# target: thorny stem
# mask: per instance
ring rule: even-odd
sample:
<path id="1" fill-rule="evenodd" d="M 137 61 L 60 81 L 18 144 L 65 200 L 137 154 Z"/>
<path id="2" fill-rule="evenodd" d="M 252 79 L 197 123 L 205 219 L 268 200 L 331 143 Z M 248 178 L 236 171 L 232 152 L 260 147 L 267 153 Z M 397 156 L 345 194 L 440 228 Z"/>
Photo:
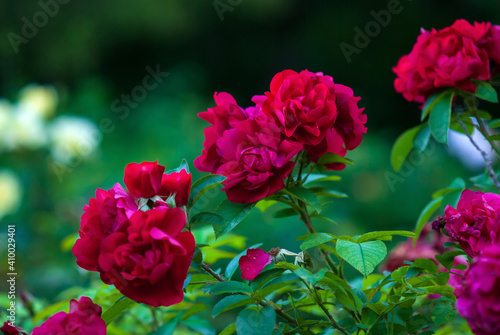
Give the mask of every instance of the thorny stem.
<path id="1" fill-rule="evenodd" d="M 473 139 L 471 135 L 463 122 L 459 120 L 458 122 L 462 127 L 469 140 L 478 151 L 479 151 L 485 162 L 485 165 L 489 173 L 489 175 L 498 190 L 500 190 L 500 184 L 494 170 L 493 169 L 491 161 L 488 156 L 478 145 Z"/>
<path id="2" fill-rule="evenodd" d="M 278 315 L 287 321 L 291 324 L 295 326 L 299 326 L 298 325 L 295 319 L 289 315 L 282 309 L 276 306 L 276 305 L 269 301 L 263 300 L 258 299 L 257 301 L 259 305 L 264 306 L 262 307 L 269 306 L 273 307 L 277 315 Z M 213 277 L 220 282 L 225 281 L 221 276 L 213 271 L 209 266 L 205 264 L 201 264 L 201 268 Z"/>

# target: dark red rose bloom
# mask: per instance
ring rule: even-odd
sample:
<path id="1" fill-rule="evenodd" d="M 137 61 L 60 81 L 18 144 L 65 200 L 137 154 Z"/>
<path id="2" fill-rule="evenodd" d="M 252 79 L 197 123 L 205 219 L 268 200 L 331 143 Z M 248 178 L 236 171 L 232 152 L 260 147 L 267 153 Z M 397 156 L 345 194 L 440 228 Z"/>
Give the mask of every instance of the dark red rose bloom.
<path id="1" fill-rule="evenodd" d="M 472 257 L 479 255 L 481 251 L 491 244 L 496 244 L 500 242 L 500 195 L 495 193 L 485 193 L 478 191 L 464 190 L 461 195 L 456 209 L 448 205 L 445 209 L 445 214 L 443 217 L 446 222 L 445 227 L 451 238 L 458 242 L 465 252 Z"/>
<path id="2" fill-rule="evenodd" d="M 490 23 L 477 23 L 473 26 L 464 20 L 458 20 L 451 26 L 438 31 L 434 29 L 429 32 L 423 30 L 412 50 L 409 54 L 402 57 L 393 69 L 397 76 L 394 83 L 396 91 L 402 94 L 409 101 L 424 103 L 426 99 L 440 88 L 447 87 L 458 88 L 470 92 L 475 92 L 476 88 L 470 79 L 483 80 L 491 79 L 489 57 L 498 63 L 500 52 L 500 46 L 497 26 L 492 27 Z"/>
<path id="3" fill-rule="evenodd" d="M 162 176 L 160 189 L 158 191 L 158 195 L 162 197 L 167 197 L 175 194 L 175 201 L 177 207 L 183 206 L 187 206 L 189 198 L 190 189 L 192 181 L 191 174 L 184 169 L 179 172 L 173 172 L 169 174 L 163 174 Z"/>
<path id="4" fill-rule="evenodd" d="M 138 208 L 134 198 L 117 183 L 113 188 L 106 191 L 101 189 L 97 189 L 95 198 L 91 198 L 88 205 L 84 206 L 84 213 L 81 219 L 80 237 L 76 242 L 73 248 L 73 253 L 76 257 L 78 266 L 90 271 L 99 271 L 98 260 L 102 238 L 114 232 L 125 230 L 124 225 L 128 219 Z"/>
<path id="5" fill-rule="evenodd" d="M 317 145 L 306 145 L 305 148 L 307 150 L 308 156 L 313 162 L 317 162 L 321 156 L 327 153 L 333 153 L 344 157 L 348 150 L 353 150 L 360 144 L 363 138 L 363 134 L 367 132 L 365 125 L 367 118 L 366 114 L 362 114 L 365 108 L 358 108 L 359 97 L 354 97 L 353 91 L 349 87 L 338 84 L 334 84 L 334 91 L 336 98 L 335 102 L 337 106 L 338 115 L 332 128 L 328 130 L 323 140 Z M 330 170 L 341 170 L 345 168 L 345 164 L 341 163 L 333 163 L 324 165 Z"/>
<path id="6" fill-rule="evenodd" d="M 212 125 L 204 130 L 205 136 L 204 149 L 199 157 L 194 160 L 194 164 L 197 170 L 205 172 L 215 173 L 218 168 L 221 164 L 221 157 L 218 152 L 216 144 L 217 139 L 221 137 L 225 131 L 232 128 L 241 121 L 252 117 L 251 112 L 257 113 L 256 109 L 245 110 L 239 106 L 234 98 L 228 93 L 224 92 L 218 93 L 214 93 L 214 99 L 216 103 L 216 107 L 210 108 L 206 111 L 199 113 L 198 116 Z"/>
<path id="7" fill-rule="evenodd" d="M 495 335 L 500 334 L 500 245 L 496 244 L 489 246 L 483 250 L 479 256 L 474 258 L 470 267 L 462 278 L 457 300 L 456 305 L 459 314 L 467 320 L 474 334 L 481 335 Z"/>
<path id="8" fill-rule="evenodd" d="M 256 248 L 258 249 L 248 249 L 247 254 L 241 257 L 239 261 L 239 265 L 242 273 L 241 278 L 251 281 L 261 273 L 266 266 L 272 262 L 272 256 L 267 253 L 264 250 Z"/>
<path id="9" fill-rule="evenodd" d="M 126 166 L 125 171 L 124 181 L 130 193 L 137 198 L 150 198 L 156 196 L 161 186 L 162 176 L 165 170 L 164 166 L 160 165 L 156 162 L 143 162 L 141 163 L 131 163 Z"/>
<path id="10" fill-rule="evenodd" d="M 270 91 L 265 93 L 265 97 L 261 96 L 256 96 L 252 99 L 262 110 L 265 115 L 282 129 L 287 138 L 291 138 L 305 145 L 316 145 L 320 143 L 334 124 L 338 114 L 336 102 L 335 87 L 332 77 L 304 70 L 299 73 L 292 70 L 284 70 L 273 77 L 270 86 Z"/>
<path id="11" fill-rule="evenodd" d="M 189 231 L 181 232 L 186 223 L 186 213 L 179 208 L 169 208 L 165 205 L 145 212 L 139 210 L 133 214 L 124 229 L 115 232 L 105 237 L 101 242 L 98 262 L 100 270 L 121 293 L 135 301 L 147 304 L 156 307 L 173 305 L 183 300 L 183 286 L 194 253 L 195 243 L 193 235 Z"/>
<path id="12" fill-rule="evenodd" d="M 87 297 L 82 297 L 77 301 L 71 299 L 69 313 L 63 312 L 56 313 L 44 322 L 41 326 L 37 327 L 33 330 L 32 335 L 49 335 L 53 334 L 58 335 L 70 334 L 79 335 L 104 335 L 107 333 L 106 328 L 106 323 L 101 317 L 102 310 L 101 307 L 93 303 L 91 299 Z"/>
<path id="13" fill-rule="evenodd" d="M 231 202 L 244 203 L 251 203 L 269 196 L 285 187 L 284 180 L 291 172 L 295 164 L 291 159 L 302 149 L 302 145 L 294 141 L 282 140 L 280 129 L 274 124 L 269 122 L 253 120 L 246 120 L 237 124 L 234 129 L 225 131 L 223 136 L 216 141 L 217 148 L 223 158 L 216 173 L 228 177 L 223 183 L 227 197 Z"/>
<path id="14" fill-rule="evenodd" d="M 8 321 L 6 321 L 0 329 L 1 333 L 5 335 L 27 335 L 27 332 L 20 328 L 14 325 Z"/>

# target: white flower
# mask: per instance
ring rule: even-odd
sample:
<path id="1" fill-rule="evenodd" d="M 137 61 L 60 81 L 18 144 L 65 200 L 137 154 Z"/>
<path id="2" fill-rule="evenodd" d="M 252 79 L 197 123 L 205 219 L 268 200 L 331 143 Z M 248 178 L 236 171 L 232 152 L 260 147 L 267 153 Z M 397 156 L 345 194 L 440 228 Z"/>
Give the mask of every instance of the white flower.
<path id="1" fill-rule="evenodd" d="M 16 175 L 12 171 L 8 170 L 0 170 L 0 220 L 8 214 L 14 213 L 18 208 L 21 201 L 22 193 L 22 188 L 20 183 Z"/>
<path id="2" fill-rule="evenodd" d="M 27 112 L 26 110 L 17 106 L 13 106 L 12 111 L 12 115 L 9 125 L 4 134 L 5 138 L 4 138 L 7 148 L 14 150 L 20 148 L 25 148 L 33 150 L 44 146 L 47 142 L 47 134 L 44 122 L 40 117 Z"/>
<path id="3" fill-rule="evenodd" d="M 51 152 L 53 159 L 62 163 L 67 163 L 75 158 L 84 159 L 94 152 L 101 139 L 101 134 L 95 124 L 86 118 L 73 116 L 60 116 L 54 120 L 50 126 Z"/>
<path id="4" fill-rule="evenodd" d="M 20 95 L 19 106 L 24 112 L 43 119 L 47 119 L 53 116 L 57 105 L 58 99 L 57 91 L 51 86 L 45 86 L 34 84 L 30 84 L 21 90 Z"/>

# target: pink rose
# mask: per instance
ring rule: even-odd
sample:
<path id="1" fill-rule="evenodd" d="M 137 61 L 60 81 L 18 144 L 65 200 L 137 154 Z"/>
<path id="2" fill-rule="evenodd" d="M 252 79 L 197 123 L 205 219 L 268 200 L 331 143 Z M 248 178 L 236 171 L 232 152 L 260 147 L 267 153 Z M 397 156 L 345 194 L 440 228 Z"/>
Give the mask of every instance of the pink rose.
<path id="1" fill-rule="evenodd" d="M 450 237 L 457 241 L 468 255 L 472 257 L 476 256 L 486 247 L 491 244 L 498 243 L 499 239 L 500 224 L 498 213 L 500 209 L 500 195 L 493 193 L 484 193 L 479 191 L 463 190 L 456 209 L 448 205 L 445 210 L 444 220 L 446 221 L 445 227 Z"/>
<path id="2" fill-rule="evenodd" d="M 113 233 L 107 236 L 101 241 L 98 261 L 101 274 L 114 284 L 121 293 L 135 301 L 147 304 L 156 307 L 173 305 L 183 300 L 183 286 L 194 253 L 195 243 L 193 235 L 187 231 L 181 232 L 186 223 L 186 213 L 179 208 L 169 208 L 165 205 L 145 212 L 139 210 L 133 214 L 124 229 Z"/>
<path id="3" fill-rule="evenodd" d="M 41 326 L 37 327 L 33 330 L 32 335 L 62 335 L 66 334 L 83 335 L 106 335 L 106 323 L 101 317 L 102 310 L 101 307 L 93 303 L 91 299 L 87 297 L 82 297 L 77 301 L 73 299 L 70 302 L 70 306 L 69 313 L 63 312 L 56 313 L 44 322 Z"/>
<path id="4" fill-rule="evenodd" d="M 456 305 L 459 314 L 467 320 L 474 334 L 479 335 L 495 335 L 500 334 L 500 245 L 495 244 L 485 248 L 479 256 L 473 260 L 472 264 L 462 279 L 461 286 Z"/>
<path id="5" fill-rule="evenodd" d="M 292 158 L 302 149 L 302 145 L 296 142 L 281 139 L 280 129 L 273 123 L 248 119 L 238 123 L 234 129 L 225 131 L 223 136 L 216 141 L 217 148 L 222 157 L 221 164 L 216 173 L 228 177 L 223 183 L 227 197 L 231 202 L 244 203 L 252 203 L 271 195 L 285 187 L 284 180 L 290 173 L 295 165 Z"/>
<path id="6" fill-rule="evenodd" d="M 242 273 L 242 278 L 250 281 L 254 279 L 258 276 L 266 266 L 272 262 L 272 257 L 267 253 L 264 250 L 256 248 L 258 249 L 248 249 L 247 254 L 241 257 L 239 261 L 239 265 Z"/>
<path id="7" fill-rule="evenodd" d="M 429 32 L 423 29 L 412 50 L 408 55 L 403 56 L 393 70 L 397 76 L 394 82 L 394 86 L 397 92 L 402 93 L 407 100 L 422 103 L 432 94 L 440 88 L 447 87 L 458 88 L 470 92 L 475 92 L 476 88 L 470 79 L 483 80 L 491 79 L 489 57 L 497 59 L 498 43 L 493 42 L 493 37 L 489 43 L 484 38 L 489 34 L 493 35 L 497 33 L 490 33 L 490 23 L 477 23 L 473 26 L 464 20 L 458 20 L 451 26 L 438 31 L 434 29 Z"/>
<path id="8" fill-rule="evenodd" d="M 261 96 L 255 96 L 252 100 L 259 106 L 267 117 L 282 129 L 287 138 L 291 138 L 305 145 L 317 145 L 322 141 L 326 134 L 333 126 L 338 114 L 336 102 L 335 87 L 332 77 L 304 70 L 299 73 L 292 70 L 284 70 L 273 77 L 270 86 L 270 91 L 265 93 L 265 98 Z"/>
<path id="9" fill-rule="evenodd" d="M 197 170 L 201 171 L 214 173 L 222 163 L 221 162 L 222 158 L 218 152 L 216 142 L 223 135 L 225 131 L 231 129 L 241 121 L 250 118 L 252 113 L 247 113 L 244 109 L 239 106 L 234 98 L 228 93 L 224 92 L 218 93 L 214 93 L 214 99 L 216 103 L 216 107 L 210 108 L 206 111 L 199 113 L 198 116 L 212 125 L 204 130 L 205 136 L 204 149 L 199 157 L 194 160 L 194 164 Z M 254 109 L 248 111 L 254 111 L 254 110 Z"/>

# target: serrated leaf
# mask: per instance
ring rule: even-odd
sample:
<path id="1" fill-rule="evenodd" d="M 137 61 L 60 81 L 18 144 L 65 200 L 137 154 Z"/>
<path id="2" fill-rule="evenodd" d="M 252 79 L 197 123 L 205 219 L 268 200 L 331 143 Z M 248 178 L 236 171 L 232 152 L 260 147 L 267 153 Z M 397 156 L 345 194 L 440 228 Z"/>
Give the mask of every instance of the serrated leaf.
<path id="1" fill-rule="evenodd" d="M 430 114 L 429 121 L 429 126 L 431 134 L 435 138 L 437 142 L 447 144 L 448 140 L 448 131 L 450 127 L 451 107 L 454 95 L 454 91 L 446 91 L 443 95 L 438 98 Z"/>
<path id="2" fill-rule="evenodd" d="M 207 212 L 200 212 L 202 213 L 197 213 L 197 214 L 190 218 L 189 223 L 191 225 L 198 224 L 219 225 L 223 225 L 224 223 L 224 218 L 223 218 L 219 215 L 213 213 Z"/>
<path id="3" fill-rule="evenodd" d="M 337 254 L 350 264 L 362 274 L 366 277 L 371 273 L 379 263 L 381 263 L 387 254 L 387 250 L 386 246 L 383 242 L 378 240 L 360 243 L 352 242 L 346 240 L 338 239 L 336 245 Z"/>
<path id="4" fill-rule="evenodd" d="M 452 320 L 457 316 L 457 312 L 451 303 L 445 302 L 440 302 L 442 303 L 437 303 L 432 309 L 431 316 L 432 320 L 436 326 L 440 326 Z"/>
<path id="5" fill-rule="evenodd" d="M 323 233 L 314 233 L 309 236 L 306 239 L 300 246 L 300 250 L 305 250 L 316 246 L 325 243 L 334 239 L 334 237 L 329 234 Z"/>
<path id="6" fill-rule="evenodd" d="M 490 102 L 494 103 L 498 103 L 498 96 L 496 91 L 492 85 L 484 81 L 472 80 L 476 87 L 476 92 L 473 94 L 480 99 Z"/>
<path id="7" fill-rule="evenodd" d="M 264 199 L 259 201 L 258 201 L 256 205 L 254 206 L 257 208 L 263 213 L 264 213 L 271 207 L 275 204 L 279 202 L 275 200 L 268 200 Z"/>
<path id="8" fill-rule="evenodd" d="M 218 206 L 215 212 L 219 215 L 224 218 L 224 224 L 220 225 L 214 226 L 214 230 L 216 238 L 217 238 L 227 233 L 233 229 L 248 215 L 255 204 L 241 204 L 233 203 L 226 199 Z"/>
<path id="9" fill-rule="evenodd" d="M 240 312 L 237 317 L 236 322 L 236 331 L 238 335 L 269 335 L 273 333 L 274 326 L 276 321 L 276 315 L 273 307 L 269 306 L 265 306 L 267 307 L 256 309 L 246 309 Z"/>
<path id="10" fill-rule="evenodd" d="M 210 293 L 215 295 L 227 293 L 251 293 L 253 292 L 251 288 L 247 285 L 243 283 L 234 281 L 224 281 L 216 284 L 210 287 L 209 292 Z"/>
<path id="11" fill-rule="evenodd" d="M 391 153 L 390 161 L 393 168 L 396 172 L 399 170 L 413 147 L 413 142 L 416 135 L 424 125 L 420 125 L 406 131 L 399 136 L 396 140 L 392 148 Z"/>
<path id="12" fill-rule="evenodd" d="M 191 188 L 189 200 L 189 208 L 191 208 L 196 201 L 204 194 L 209 190 L 217 186 L 227 178 L 221 175 L 212 175 L 212 174 L 203 177 L 194 182 Z"/>
<path id="13" fill-rule="evenodd" d="M 126 297 L 122 297 L 116 301 L 111 307 L 102 314 L 102 318 L 105 322 L 107 326 L 108 325 L 119 315 L 126 310 L 137 304 L 138 303 Z"/>
<path id="14" fill-rule="evenodd" d="M 321 213 L 321 206 L 319 201 L 316 195 L 310 190 L 300 186 L 296 186 L 288 189 L 283 189 L 284 193 L 296 198 L 297 199 L 304 202 L 306 204 L 314 209 L 317 213 Z"/>
<path id="15" fill-rule="evenodd" d="M 214 318 L 226 311 L 242 306 L 253 303 L 254 299 L 249 297 L 245 295 L 232 295 L 225 297 L 215 304 L 212 310 L 212 317 Z"/>
<path id="16" fill-rule="evenodd" d="M 436 274 L 438 270 L 437 265 L 431 260 L 424 258 L 418 258 L 413 262 L 412 267 L 413 267 L 426 270 L 428 272 L 432 274 Z"/>
<path id="17" fill-rule="evenodd" d="M 400 230 L 402 231 L 380 231 L 370 232 L 362 235 L 355 240 L 358 243 L 360 243 L 368 241 L 380 239 L 384 239 L 384 237 L 397 235 L 398 236 L 403 236 L 412 238 L 415 237 L 415 233 L 408 231 L 404 231 Z"/>
<path id="18" fill-rule="evenodd" d="M 413 242 L 413 246 L 415 246 L 416 241 L 417 241 L 424 226 L 428 221 L 429 219 L 433 214 L 440 206 L 441 205 L 442 197 L 441 197 L 434 199 L 429 203 L 425 206 L 417 220 L 415 232 L 415 237 Z"/>
<path id="19" fill-rule="evenodd" d="M 461 250 L 456 250 L 458 251 L 453 251 L 446 253 L 442 255 L 435 255 L 435 257 L 441 265 L 442 264 L 446 269 L 450 270 L 453 266 L 454 262 L 454 258 L 457 256 L 463 255 L 467 254 L 465 252 Z"/>

